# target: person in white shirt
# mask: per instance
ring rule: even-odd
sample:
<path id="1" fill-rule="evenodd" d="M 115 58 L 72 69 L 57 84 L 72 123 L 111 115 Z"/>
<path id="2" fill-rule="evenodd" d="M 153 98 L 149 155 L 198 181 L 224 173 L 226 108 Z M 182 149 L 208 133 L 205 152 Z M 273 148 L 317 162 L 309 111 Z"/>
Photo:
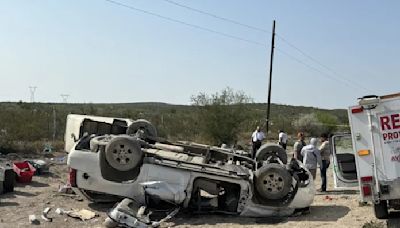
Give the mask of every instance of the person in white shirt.
<path id="1" fill-rule="evenodd" d="M 252 144 L 252 156 L 254 159 L 257 151 L 261 146 L 263 140 L 265 139 L 265 135 L 264 134 L 261 130 L 259 126 L 258 125 L 256 129 L 252 134 L 251 138 Z"/>
<path id="2" fill-rule="evenodd" d="M 282 130 L 280 130 L 279 137 L 279 145 L 281 145 L 286 151 L 288 137 L 286 133 Z"/>

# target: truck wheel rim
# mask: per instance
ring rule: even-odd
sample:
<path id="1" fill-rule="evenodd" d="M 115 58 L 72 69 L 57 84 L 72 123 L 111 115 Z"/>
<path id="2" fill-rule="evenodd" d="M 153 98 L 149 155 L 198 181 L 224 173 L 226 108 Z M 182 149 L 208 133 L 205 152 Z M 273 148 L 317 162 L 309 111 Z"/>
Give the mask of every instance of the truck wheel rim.
<path id="1" fill-rule="evenodd" d="M 122 165 L 125 165 L 131 163 L 129 162 L 133 162 L 134 156 L 133 154 L 134 150 L 134 149 L 124 144 L 117 144 L 117 146 L 113 149 L 112 154 L 113 157 L 116 162 Z"/>
<path id="2" fill-rule="evenodd" d="M 268 173 L 265 177 L 262 183 L 263 183 L 263 187 L 265 191 L 272 193 L 277 193 L 282 191 L 284 187 L 284 180 L 282 176 L 278 174 L 274 173 Z"/>

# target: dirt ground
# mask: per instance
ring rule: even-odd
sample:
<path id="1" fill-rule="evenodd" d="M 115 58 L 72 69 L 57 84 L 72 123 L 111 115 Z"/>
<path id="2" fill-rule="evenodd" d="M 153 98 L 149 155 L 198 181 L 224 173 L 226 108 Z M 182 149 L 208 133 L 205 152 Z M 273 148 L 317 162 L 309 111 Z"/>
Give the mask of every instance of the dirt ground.
<path id="1" fill-rule="evenodd" d="M 94 204 L 78 198 L 75 196 L 61 195 L 57 192 L 59 185 L 66 182 L 67 178 L 67 168 L 65 164 L 55 164 L 50 167 L 51 174 L 42 176 L 34 176 L 32 183 L 28 184 L 17 184 L 14 192 L 0 195 L 0 228 L 17 227 L 73 227 L 103 227 L 102 223 L 106 217 L 106 212 L 114 205 L 110 204 Z M 360 227 L 369 222 L 378 222 L 374 217 L 371 205 L 364 206 L 360 206 L 358 200 L 358 193 L 356 190 L 348 191 L 333 191 L 332 174 L 331 168 L 329 171 L 329 180 L 328 193 L 316 195 L 309 215 L 304 215 L 297 217 L 292 217 L 285 219 L 268 218 L 262 219 L 236 217 L 230 216 L 206 215 L 180 215 L 162 226 L 167 227 L 173 226 L 180 227 L 271 227 L 277 228 L 307 227 L 330 227 L 334 228 L 347 227 Z M 54 212 L 55 208 L 72 209 L 87 209 L 96 212 L 99 216 L 91 220 L 85 222 L 63 215 L 59 215 Z M 53 222 L 49 223 L 42 220 L 40 216 L 45 207 L 53 208 L 48 217 L 53 217 Z M 28 219 L 30 214 L 35 214 L 41 221 L 41 225 L 30 225 Z M 319 188 L 320 179 L 318 177 L 316 181 L 317 188 Z"/>

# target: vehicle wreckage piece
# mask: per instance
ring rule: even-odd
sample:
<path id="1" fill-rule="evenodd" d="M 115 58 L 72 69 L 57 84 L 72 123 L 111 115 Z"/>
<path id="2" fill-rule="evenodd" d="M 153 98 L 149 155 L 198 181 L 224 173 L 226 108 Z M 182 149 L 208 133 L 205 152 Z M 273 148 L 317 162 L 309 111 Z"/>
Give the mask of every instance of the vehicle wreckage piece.
<path id="1" fill-rule="evenodd" d="M 132 228 L 139 228 L 158 227 L 164 222 L 170 219 L 174 216 L 179 212 L 179 207 L 174 209 L 170 212 L 163 218 L 157 221 L 151 221 L 150 216 L 154 213 L 150 210 L 147 210 L 146 206 L 142 206 L 133 200 L 129 199 L 124 199 L 113 208 L 108 214 L 108 218 L 105 220 L 104 225 L 109 228 L 113 228 L 119 226 L 127 227 Z"/>

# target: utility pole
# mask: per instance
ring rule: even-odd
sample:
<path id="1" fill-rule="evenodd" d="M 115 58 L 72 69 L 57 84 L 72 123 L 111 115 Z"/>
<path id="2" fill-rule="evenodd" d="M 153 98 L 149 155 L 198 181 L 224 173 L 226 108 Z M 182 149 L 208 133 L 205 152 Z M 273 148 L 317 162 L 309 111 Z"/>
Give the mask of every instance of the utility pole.
<path id="1" fill-rule="evenodd" d="M 52 134 L 53 141 L 54 143 L 56 136 L 56 110 L 54 106 L 53 107 L 53 136 Z"/>
<path id="2" fill-rule="evenodd" d="M 30 102 L 33 103 L 34 103 L 34 98 L 37 87 L 38 86 L 29 86 L 30 94 Z"/>
<path id="3" fill-rule="evenodd" d="M 271 96 L 272 77 L 273 62 L 274 52 L 275 30 L 275 20 L 273 21 L 272 38 L 271 48 L 270 65 L 269 79 L 268 96 L 267 110 L 266 129 L 266 130 L 267 135 L 269 130 L 270 114 Z"/>

